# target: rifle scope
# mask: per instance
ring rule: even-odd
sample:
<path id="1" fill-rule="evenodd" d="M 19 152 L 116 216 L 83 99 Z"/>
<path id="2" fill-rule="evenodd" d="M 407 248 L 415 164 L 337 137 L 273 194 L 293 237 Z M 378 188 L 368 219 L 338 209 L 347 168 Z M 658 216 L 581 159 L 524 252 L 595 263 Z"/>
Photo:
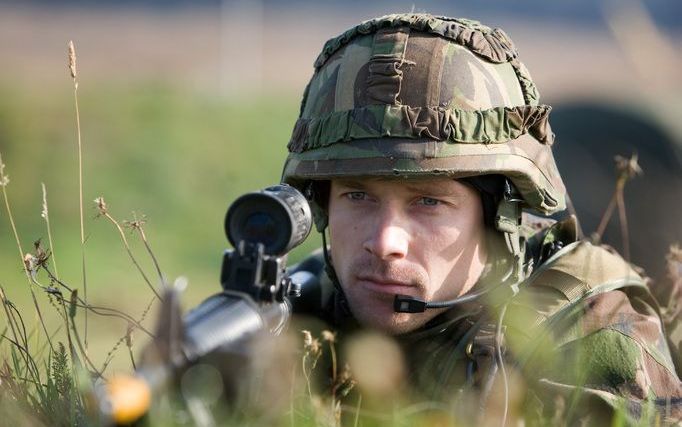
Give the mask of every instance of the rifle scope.
<path id="1" fill-rule="evenodd" d="M 291 186 L 281 184 L 243 195 L 233 202 L 227 213 L 224 226 L 227 237 L 235 250 L 225 250 L 221 275 L 222 292 L 209 298 L 193 310 L 182 320 L 177 290 L 169 287 L 165 291 L 155 339 L 145 351 L 150 353 L 145 364 L 137 367 L 135 374 L 113 382 L 99 391 L 100 409 L 111 422 L 128 425 L 137 420 L 149 410 L 153 393 L 166 385 L 192 364 L 204 358 L 218 357 L 223 361 L 230 360 L 234 369 L 228 366 L 223 374 L 230 373 L 225 379 L 225 386 L 236 393 L 237 370 L 243 371 L 251 357 L 248 343 L 256 336 L 264 332 L 277 336 L 284 328 L 291 313 L 292 305 L 288 298 L 298 298 L 311 292 L 303 289 L 305 284 L 318 283 L 310 280 L 294 282 L 286 273 L 286 255 L 306 238 L 312 227 L 311 210 L 304 196 Z M 302 271 L 297 277 L 305 276 Z"/>
<path id="2" fill-rule="evenodd" d="M 229 242 L 236 248 L 239 242 L 243 241 L 254 244 L 261 243 L 264 247 L 264 255 L 281 256 L 287 253 L 305 240 L 311 230 L 312 220 L 311 210 L 304 196 L 290 185 L 281 184 L 266 188 L 260 191 L 245 194 L 234 201 L 227 211 L 224 228 Z"/>

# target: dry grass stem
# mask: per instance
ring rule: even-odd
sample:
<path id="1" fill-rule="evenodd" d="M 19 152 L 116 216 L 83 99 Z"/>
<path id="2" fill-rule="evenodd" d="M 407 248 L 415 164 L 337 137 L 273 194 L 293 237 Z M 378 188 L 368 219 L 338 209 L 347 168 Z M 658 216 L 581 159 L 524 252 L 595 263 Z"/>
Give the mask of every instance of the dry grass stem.
<path id="1" fill-rule="evenodd" d="M 162 288 L 166 286 L 166 281 L 158 262 L 157 258 L 154 254 L 148 241 L 143 227 L 146 222 L 144 215 L 138 219 L 135 213 L 133 214 L 134 217 L 132 221 L 124 221 L 124 225 L 129 227 L 133 230 L 138 232 L 143 242 L 146 249 L 152 260 L 158 275 Z"/>
<path id="2" fill-rule="evenodd" d="M 115 317 L 126 321 L 135 325 L 137 329 L 139 329 L 147 334 L 150 338 L 154 338 L 154 335 L 149 331 L 140 323 L 131 316 L 119 310 L 102 306 L 94 306 L 90 304 L 86 304 L 82 298 L 77 297 L 76 302 L 73 307 L 76 308 L 82 308 L 96 315 L 104 317 Z M 62 293 L 58 289 L 52 288 L 44 288 L 44 290 L 60 300 L 64 300 Z M 43 266 L 50 276 L 51 280 L 55 280 L 59 285 L 71 293 L 75 290 L 73 289 L 61 281 L 56 281 L 56 278 Z"/>
<path id="3" fill-rule="evenodd" d="M 102 197 L 98 197 L 94 201 L 99 212 L 97 216 L 103 216 L 113 224 L 118 231 L 127 253 L 128 253 L 129 257 L 148 286 L 160 301 L 161 297 L 137 261 L 133 254 L 122 227 L 109 213 L 107 204 Z"/>
<path id="4" fill-rule="evenodd" d="M 86 270 L 85 243 L 84 221 L 83 202 L 83 184 L 82 161 L 82 145 L 80 119 L 77 90 L 78 92 L 78 86 L 75 47 L 73 41 L 69 41 L 68 48 L 68 65 L 73 82 L 74 88 L 74 100 L 76 119 L 76 127 L 78 151 L 79 194 L 80 233 L 81 241 L 82 278 L 84 298 L 86 302 L 88 298 Z M 85 330 L 84 331 L 84 339 L 85 349 L 88 345 L 88 315 L 86 310 L 84 317 Z"/>
<path id="5" fill-rule="evenodd" d="M 137 322 L 129 322 L 126 332 L 116 343 L 108 353 L 105 359 L 101 372 L 104 373 L 109 364 L 113 359 L 113 355 L 123 342 L 125 341 L 129 354 L 133 369 L 136 369 L 136 365 L 133 353 L 133 333 L 145 319 L 149 312 L 156 298 L 154 296 L 149 302 Z"/>
<path id="6" fill-rule="evenodd" d="M 45 219 L 48 237 L 49 246 L 51 253 L 52 260 L 52 264 L 54 267 L 55 276 L 59 277 L 54 247 L 49 217 L 49 213 L 47 199 L 47 193 L 45 184 L 41 182 L 43 198 L 41 217 Z"/>
<path id="7" fill-rule="evenodd" d="M 84 347 L 83 341 L 81 340 L 80 335 L 75 324 L 75 318 L 72 318 L 71 325 L 72 332 L 80 352 L 87 363 L 92 374 L 99 378 L 102 378 L 102 374 L 96 367 L 89 357 L 87 351 Z"/>
<path id="8" fill-rule="evenodd" d="M 51 350 L 54 350 L 50 337 L 50 335 L 45 324 L 44 319 L 33 290 L 32 286 L 31 274 L 23 260 L 24 260 L 24 254 L 18 234 L 15 224 L 11 208 L 7 194 L 7 186 L 9 182 L 9 177 L 4 172 L 5 165 L 2 160 L 2 156 L 0 153 L 0 183 L 2 183 L 2 193 L 7 214 L 19 252 L 19 256 L 22 261 L 23 268 L 29 283 L 29 289 L 37 316 L 49 342 Z"/>
<path id="9" fill-rule="evenodd" d="M 615 156 L 616 167 L 619 177 L 617 183 L 621 185 L 616 192 L 617 198 L 616 197 L 619 213 L 619 221 L 621 229 L 621 236 L 623 243 L 623 249 L 625 260 L 630 261 L 629 229 L 627 219 L 624 198 L 624 187 L 626 182 L 631 179 L 644 173 L 638 163 L 638 156 L 635 152 L 629 159 L 619 155 Z"/>
<path id="10" fill-rule="evenodd" d="M 27 254 L 28 263 L 36 266 L 36 268 L 42 268 L 47 274 L 51 282 L 51 286 L 45 286 L 41 284 L 33 276 L 33 284 L 39 287 L 52 297 L 56 298 L 59 302 L 68 302 L 70 305 L 70 309 L 82 308 L 96 315 L 104 317 L 115 317 L 132 324 L 153 339 L 154 335 L 140 324 L 142 320 L 138 321 L 123 311 L 103 306 L 95 306 L 88 304 L 74 292 L 75 290 L 59 279 L 50 271 L 44 260 L 40 262 L 38 257 Z M 74 301 L 66 301 L 60 289 L 53 286 L 56 285 L 68 291 Z M 151 301 L 143 313 L 145 317 L 151 306 Z"/>
<path id="11" fill-rule="evenodd" d="M 28 339 L 23 321 L 20 315 L 12 303 L 6 298 L 4 290 L 0 286 L 0 296 L 7 319 L 7 323 L 9 326 L 13 336 L 13 340 L 7 337 L 3 333 L 3 337 L 12 343 L 19 351 L 24 360 L 25 365 L 36 380 L 37 376 L 37 369 L 28 349 Z M 21 322 L 17 321 L 16 315 L 18 315 Z M 35 367 L 35 369 L 31 369 L 31 367 Z"/>
<path id="12" fill-rule="evenodd" d="M 617 179 L 614 192 L 607 207 L 593 236 L 593 240 L 600 242 L 616 207 L 618 208 L 621 238 L 623 243 L 623 255 L 626 260 L 630 262 L 630 256 L 629 233 L 624 198 L 624 192 L 625 184 L 631 179 L 644 173 L 638 163 L 638 155 L 635 153 L 629 158 L 618 155 L 613 158 L 616 164 Z"/>
<path id="13" fill-rule="evenodd" d="M 301 330 L 304 337 L 304 353 L 302 359 L 302 371 L 306 383 L 306 387 L 309 397 L 312 398 L 313 396 L 310 378 L 311 373 L 315 368 L 318 361 L 322 353 L 322 348 L 318 339 L 313 337 L 309 330 Z"/>
<path id="14" fill-rule="evenodd" d="M 133 370 L 137 370 L 136 364 L 133 351 L 133 339 L 134 325 L 130 324 L 127 329 L 125 337 L 126 347 L 127 347 Z M 146 314 L 146 313 L 154 300 L 152 299 L 147 309 L 143 315 L 143 318 Z"/>
<path id="15" fill-rule="evenodd" d="M 358 427 L 360 414 L 362 403 L 362 394 L 358 394 L 358 402 L 355 409 L 354 426 L 354 427 Z"/>

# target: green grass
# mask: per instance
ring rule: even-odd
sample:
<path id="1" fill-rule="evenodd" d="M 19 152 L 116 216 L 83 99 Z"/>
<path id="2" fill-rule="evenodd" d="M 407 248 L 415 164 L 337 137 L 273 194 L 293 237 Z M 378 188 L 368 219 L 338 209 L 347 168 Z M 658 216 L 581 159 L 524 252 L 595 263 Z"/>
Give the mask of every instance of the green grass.
<path id="1" fill-rule="evenodd" d="M 151 293 L 129 259 L 114 226 L 104 218 L 96 218 L 94 198 L 104 196 L 112 215 L 120 222 L 136 215 L 146 215 L 145 231 L 166 277 L 187 276 L 190 285 L 182 300 L 186 307 L 193 306 L 212 293 L 219 291 L 219 273 L 222 251 L 229 246 L 223 233 L 223 219 L 230 202 L 239 195 L 278 182 L 290 132 L 298 111 L 298 98 L 280 95 L 233 99 L 182 90 L 164 84 L 141 82 L 131 86 L 82 85 L 79 89 L 84 161 L 84 190 L 88 295 L 91 302 L 118 308 L 136 316 L 144 309 Z M 6 82 L 0 85 L 0 148 L 10 181 L 7 191 L 24 251 L 32 250 L 32 242 L 40 238 L 47 247 L 47 231 L 40 215 L 42 208 L 41 181 L 46 184 L 56 259 L 61 278 L 72 286 L 82 288 L 80 256 L 77 150 L 73 96 L 69 86 L 40 93 L 23 88 L 17 88 Z M 10 299 L 25 313 L 35 313 L 4 207 L 0 212 L 0 282 Z M 97 320 L 91 315 L 92 328 L 89 338 L 92 359 L 101 361 L 127 326 L 124 322 L 109 319 Z M 131 246 L 149 277 L 155 278 L 153 266 L 138 237 L 130 234 Z M 319 244 L 318 238 L 313 238 L 291 256 L 292 263 Z M 128 357 L 125 353 L 112 364 L 112 369 L 128 369 Z M 38 294 L 39 302 L 53 315 L 44 295 Z M 36 327 L 35 319 L 29 317 L 29 326 Z"/>
<path id="2" fill-rule="evenodd" d="M 218 282 L 222 252 L 228 245 L 223 232 L 223 218 L 229 203 L 241 194 L 278 182 L 290 132 L 298 111 L 298 97 L 273 94 L 259 97 L 226 98 L 188 91 L 157 83 L 141 82 L 134 85 L 81 85 L 79 92 L 83 143 L 86 250 L 89 303 L 116 308 L 138 319 L 153 295 L 131 262 L 116 229 L 108 219 L 97 216 L 94 199 L 103 195 L 111 215 L 119 222 L 146 214 L 145 233 L 167 279 L 182 275 L 188 277 L 190 286 L 182 298 L 186 309 L 221 289 Z M 34 241 L 41 238 L 47 247 L 47 231 L 43 220 L 41 182 L 46 184 L 56 259 L 61 280 L 82 291 L 78 198 L 78 167 L 73 95 L 69 87 L 40 93 L 0 82 L 0 152 L 11 180 L 6 188 L 24 251 L 32 250 Z M 71 425 L 84 423 L 88 409 L 87 394 L 75 390 L 91 381 L 82 378 L 60 343 L 67 344 L 63 318 L 43 290 L 34 288 L 48 331 L 57 331 L 52 340 L 55 351 L 49 352 L 32 300 L 5 208 L 0 206 L 0 284 L 26 323 L 29 350 L 37 365 L 38 386 L 23 379 L 32 375 L 24 366 L 20 354 L 6 340 L 0 348 L 0 356 L 10 364 L 0 367 L 0 415 L 14 425 Z M 331 401 L 324 387 L 309 386 L 319 356 L 308 343 L 302 347 L 298 324 L 276 346 L 276 363 L 266 364 L 278 374 L 262 377 L 279 379 L 278 394 L 262 398 L 259 406 L 230 411 L 227 406 L 210 408 L 225 425 L 338 425 L 343 415 L 344 424 L 355 425 L 355 410 L 362 409 L 361 425 L 456 425 L 449 409 L 398 400 L 341 399 L 351 384 L 344 367 L 337 366 Z M 111 357 L 105 376 L 131 371 L 130 355 L 124 339 L 128 321 L 89 314 L 88 356 L 99 369 Z M 170 411 L 174 400 L 158 398 L 152 409 L 151 425 L 188 425 L 188 410 Z M 152 283 L 157 283 L 154 266 L 137 234 L 127 234 L 131 249 Z M 315 235 L 290 256 L 294 263 L 321 243 Z M 322 337 L 322 361 L 336 355 L 332 339 Z M 148 338 L 138 330 L 133 335 L 132 353 L 138 355 Z M 74 313 L 79 332 L 84 339 L 84 311 L 80 308 Z M 155 307 L 142 324 L 153 330 Z M 622 414 L 613 420 L 613 425 L 624 425 Z M 328 370 L 318 367 L 316 375 L 327 376 Z M 38 279 L 46 285 L 49 281 L 41 274 Z"/>

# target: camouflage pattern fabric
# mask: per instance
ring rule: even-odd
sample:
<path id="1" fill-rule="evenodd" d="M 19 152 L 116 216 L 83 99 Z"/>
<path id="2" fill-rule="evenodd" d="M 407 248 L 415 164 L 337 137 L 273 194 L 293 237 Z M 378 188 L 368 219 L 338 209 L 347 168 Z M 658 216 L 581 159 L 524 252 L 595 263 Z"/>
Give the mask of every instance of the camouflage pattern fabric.
<path id="1" fill-rule="evenodd" d="M 661 317 L 664 323 L 666 330 L 670 348 L 677 371 L 678 376 L 682 376 L 682 249 L 677 245 L 673 245 L 670 249 L 669 253 L 666 258 L 667 264 L 667 280 L 652 284 L 652 291 L 656 297 L 663 305 L 661 308 Z"/>
<path id="2" fill-rule="evenodd" d="M 526 390 L 516 391 L 523 395 L 523 417 L 528 423 L 544 425 L 556 417 L 566 424 L 611 422 L 616 413 L 624 414 L 627 424 L 682 423 L 682 383 L 677 375 L 656 304 L 641 277 L 618 255 L 584 241 L 578 241 L 539 261 L 539 266 L 521 287 L 521 292 L 508 302 L 503 320 L 503 354 L 507 371 L 522 377 Z M 502 290 L 492 294 L 483 302 L 467 303 L 438 316 L 421 329 L 397 338 L 404 350 L 416 398 L 446 402 L 462 420 L 473 422 L 489 415 L 490 390 L 501 385 L 500 371 L 495 361 L 495 336 L 501 308 L 510 296 Z M 342 332 L 359 327 L 347 308 L 343 295 L 337 290 L 332 301 L 320 316 Z M 485 277 L 473 290 L 490 285 L 495 277 Z M 461 396 L 475 397 L 475 406 Z M 540 234 L 547 237 L 551 230 L 542 230 Z"/>
<path id="3" fill-rule="evenodd" d="M 540 392 L 561 396 L 574 406 L 571 410 L 576 418 L 592 415 L 575 406 L 580 402 L 593 410 L 604 404 L 600 410 L 623 410 L 632 421 L 643 420 L 669 422 L 682 419 L 682 384 L 677 376 L 656 301 L 651 295 L 643 279 L 618 255 L 586 242 L 576 242 L 557 252 L 532 274 L 527 285 L 509 306 L 507 328 L 508 348 L 527 377 L 535 378 Z"/>
<path id="4" fill-rule="evenodd" d="M 305 181 L 347 176 L 411 176 L 429 174 L 443 174 L 455 177 L 497 173 L 510 177 L 530 207 L 549 213 L 564 209 L 565 189 L 555 165 L 551 150 L 554 137 L 549 124 L 550 107 L 538 103 L 539 95 L 511 40 L 501 30 L 489 28 L 474 21 L 435 17 L 425 14 L 388 15 L 368 21 L 329 41 L 315 63 L 315 72 L 304 94 L 300 116 L 295 125 L 288 147 L 290 154 L 284 167 L 283 181 L 300 187 Z"/>

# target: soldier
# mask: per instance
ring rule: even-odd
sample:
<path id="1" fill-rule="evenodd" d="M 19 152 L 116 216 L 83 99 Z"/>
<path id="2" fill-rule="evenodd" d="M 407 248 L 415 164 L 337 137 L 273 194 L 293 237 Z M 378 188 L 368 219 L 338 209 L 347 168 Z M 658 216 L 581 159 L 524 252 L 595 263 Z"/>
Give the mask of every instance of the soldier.
<path id="1" fill-rule="evenodd" d="M 328 41 L 315 62 L 315 72 L 304 93 L 300 114 L 292 134 L 282 180 L 302 190 L 311 200 L 317 229 L 323 235 L 326 278 L 335 288 L 328 304 L 318 314 L 343 333 L 366 327 L 393 335 L 406 351 L 412 382 L 423 396 L 453 402 L 461 389 L 475 393 L 484 416 L 492 385 L 507 381 L 506 371 L 512 368 L 521 373 L 530 391 L 524 405 L 528 413 L 558 411 L 551 407 L 564 396 L 566 420 L 595 420 L 619 410 L 632 419 L 672 421 L 682 416 L 682 386 L 675 370 L 654 301 L 640 276 L 618 255 L 579 238 L 575 219 L 567 214 L 557 223 L 538 216 L 564 212 L 567 197 L 551 151 L 554 138 L 548 119 L 551 107 L 540 103 L 538 91 L 507 34 L 474 21 L 419 14 L 389 15 L 365 22 Z"/>

